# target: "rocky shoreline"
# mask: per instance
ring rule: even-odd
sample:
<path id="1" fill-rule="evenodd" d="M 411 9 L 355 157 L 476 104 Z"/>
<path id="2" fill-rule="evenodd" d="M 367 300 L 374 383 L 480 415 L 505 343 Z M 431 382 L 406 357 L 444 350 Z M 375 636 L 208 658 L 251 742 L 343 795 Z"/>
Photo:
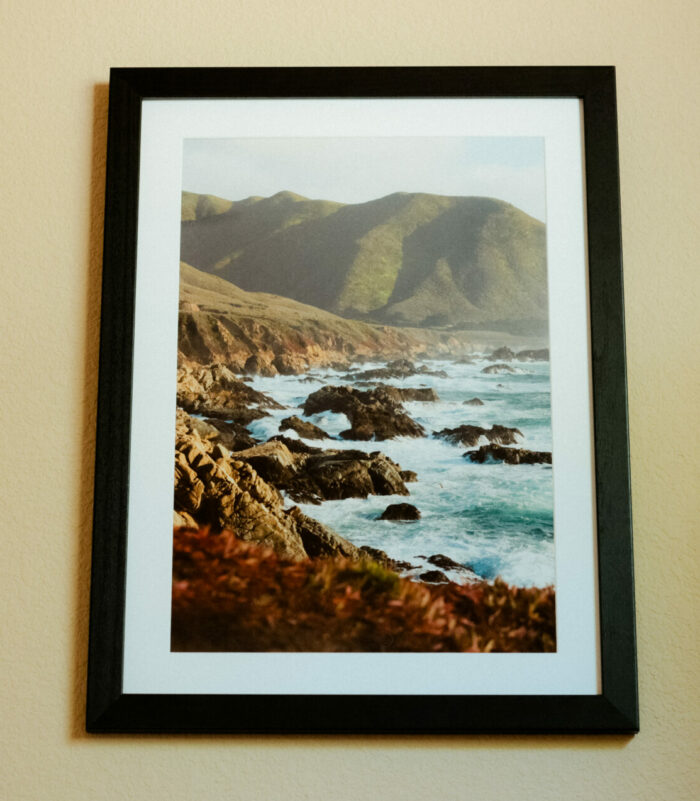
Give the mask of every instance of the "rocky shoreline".
<path id="1" fill-rule="evenodd" d="M 410 496 L 408 485 L 419 478 L 414 471 L 407 470 L 380 451 L 309 446 L 303 439 L 328 441 L 329 435 L 319 427 L 291 413 L 280 422 L 279 433 L 262 442 L 251 435 L 248 424 L 284 407 L 274 398 L 249 386 L 243 370 L 237 375 L 227 364 L 215 363 L 206 366 L 185 364 L 178 370 L 175 462 L 174 527 L 234 532 L 240 539 L 270 548 L 280 557 L 294 560 L 333 556 L 355 559 L 369 558 L 408 572 L 415 566 L 396 561 L 380 549 L 358 547 L 322 523 L 303 513 L 296 504 L 320 504 L 331 499 L 366 498 L 371 495 Z M 424 437 L 430 435 L 406 413 L 403 401 L 434 402 L 439 398 L 432 388 L 393 387 L 382 381 L 423 375 L 432 372 L 405 359 L 388 361 L 385 367 L 359 371 L 342 377 L 371 381 L 373 386 L 365 390 L 345 385 L 327 385 L 309 393 L 301 408 L 305 417 L 325 411 L 345 414 L 351 428 L 339 433 L 340 439 L 379 441 L 400 437 Z M 501 461 L 509 465 L 551 463 L 551 454 L 514 447 L 524 436 L 519 429 L 495 424 L 490 429 L 466 424 L 432 433 L 434 437 L 469 449 L 463 455 L 472 462 Z M 479 575 L 439 553 L 423 558 L 432 564 L 447 568 L 457 581 L 480 581 Z M 409 521 L 420 519 L 420 510 L 408 503 L 390 504 L 378 520 Z M 440 583 L 449 579 L 440 571 L 428 570 L 415 577 L 423 581 Z M 491 361 L 503 358 L 523 360 L 518 354 L 503 348 L 491 354 Z M 544 358 L 546 352 L 528 353 L 527 358 Z M 291 430 L 301 438 L 291 438 L 285 434 Z"/>
<path id="2" fill-rule="evenodd" d="M 346 318 L 284 297 L 243 290 L 231 283 L 180 262 L 180 302 L 178 336 L 179 348 L 178 365 L 194 367 L 220 362 L 240 374 L 272 376 L 277 375 L 301 375 L 313 367 L 352 368 L 365 361 L 397 361 L 420 358 L 470 358 L 475 351 L 492 350 L 498 342 L 508 341 L 514 346 L 531 346 L 515 355 L 518 361 L 542 358 L 543 336 L 516 336 L 501 332 L 462 330 L 456 327 L 434 328 L 399 327 Z M 367 379 L 400 377 L 395 369 L 382 376 L 369 373 L 358 378 Z M 516 353 L 507 345 L 501 345 L 501 352 Z"/>

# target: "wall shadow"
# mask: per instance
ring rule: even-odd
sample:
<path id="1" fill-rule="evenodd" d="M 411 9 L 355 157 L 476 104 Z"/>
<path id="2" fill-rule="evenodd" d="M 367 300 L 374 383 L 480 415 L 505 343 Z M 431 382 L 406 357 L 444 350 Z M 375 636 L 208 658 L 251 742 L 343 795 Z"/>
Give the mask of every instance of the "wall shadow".
<path id="1" fill-rule="evenodd" d="M 87 288 L 83 321 L 86 345 L 83 360 L 83 388 L 81 434 L 82 450 L 80 484 L 80 513 L 77 537 L 73 614 L 74 622 L 72 652 L 72 693 L 70 711 L 70 739 L 85 738 L 85 712 L 89 610 L 95 438 L 98 380 L 102 256 L 105 192 L 108 104 L 109 88 L 108 84 L 96 84 L 92 92 L 92 113 L 91 163 L 89 191 L 89 235 L 87 245 Z"/>

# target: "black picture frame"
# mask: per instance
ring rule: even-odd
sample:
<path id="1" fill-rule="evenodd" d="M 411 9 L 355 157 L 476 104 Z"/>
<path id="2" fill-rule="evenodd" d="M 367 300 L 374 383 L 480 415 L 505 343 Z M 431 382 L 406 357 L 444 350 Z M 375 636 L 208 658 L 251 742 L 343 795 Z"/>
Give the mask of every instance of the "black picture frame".
<path id="1" fill-rule="evenodd" d="M 109 121 L 95 486 L 90 630 L 86 724 L 88 732 L 457 734 L 462 733 L 632 733 L 639 730 L 638 713 L 628 437 L 615 76 L 614 67 L 352 67 L 348 68 L 205 68 L 112 69 L 110 78 Z M 141 111 L 143 100 L 190 98 L 540 98 L 562 97 L 579 98 L 583 106 L 593 421 L 594 436 L 601 693 L 595 695 L 291 695 L 127 694 L 122 690 L 127 526 L 134 335 Z"/>

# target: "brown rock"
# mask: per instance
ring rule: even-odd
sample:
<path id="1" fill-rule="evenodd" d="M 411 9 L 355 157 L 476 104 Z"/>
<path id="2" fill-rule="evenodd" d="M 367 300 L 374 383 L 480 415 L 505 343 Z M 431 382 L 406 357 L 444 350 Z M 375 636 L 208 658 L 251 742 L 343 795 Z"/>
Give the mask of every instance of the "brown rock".
<path id="1" fill-rule="evenodd" d="M 379 368 L 363 371 L 352 376 L 352 374 L 345 376 L 345 380 L 357 380 L 361 381 L 366 380 L 370 381 L 378 379 L 405 378 L 421 374 L 424 375 L 431 375 L 439 377 L 447 377 L 447 373 L 441 370 L 437 371 L 431 370 L 424 365 L 417 367 L 408 359 L 398 359 L 388 363 L 384 368 Z"/>
<path id="2" fill-rule="evenodd" d="M 431 570 L 423 573 L 418 576 L 419 579 L 425 582 L 430 583 L 450 583 L 448 578 L 444 573 L 438 570 Z"/>
<path id="3" fill-rule="evenodd" d="M 302 437 L 309 439 L 325 439 L 330 438 L 328 434 L 320 428 L 309 422 L 303 420 L 297 416 L 293 416 L 282 419 L 278 430 L 282 431 L 290 429 L 295 431 Z"/>
<path id="4" fill-rule="evenodd" d="M 522 350 L 516 354 L 516 358 L 520 361 L 549 361 L 549 349 L 545 348 L 544 349 L 532 350 Z"/>
<path id="5" fill-rule="evenodd" d="M 298 375 L 307 371 L 309 367 L 308 361 L 300 355 L 294 354 L 279 354 L 272 360 L 272 365 L 280 375 Z"/>
<path id="6" fill-rule="evenodd" d="M 362 556 L 361 551 L 349 541 L 339 535 L 331 529 L 317 521 L 303 514 L 298 507 L 293 507 L 288 514 L 295 520 L 297 530 L 301 537 L 305 550 L 309 557 L 313 558 L 331 556 L 343 556 L 357 560 Z"/>
<path id="7" fill-rule="evenodd" d="M 463 405 L 476 406 L 483 406 L 484 402 L 480 399 L 477 397 L 475 397 L 470 399 L 463 402 Z"/>
<path id="8" fill-rule="evenodd" d="M 206 419 L 205 423 L 215 430 L 214 439 L 223 445 L 230 451 L 235 451 L 252 447 L 259 442 L 249 433 L 244 424 L 237 422 L 227 422 L 217 419 Z"/>
<path id="9" fill-rule="evenodd" d="M 391 398 L 397 403 L 408 401 L 431 402 L 439 401 L 440 399 L 436 391 L 432 388 L 423 387 L 415 388 L 400 388 L 391 386 L 384 384 L 378 384 L 374 389 L 381 389 Z"/>
<path id="10" fill-rule="evenodd" d="M 298 457 L 296 475 L 280 489 L 285 490 L 291 498 L 297 502 L 307 502 L 318 503 L 322 501 L 357 497 L 364 498 L 370 495 L 409 495 L 408 491 L 401 476 L 399 466 L 381 453 L 368 454 L 361 451 L 346 451 L 338 450 Z"/>
<path id="11" fill-rule="evenodd" d="M 245 361 L 244 370 L 248 375 L 260 375 L 268 377 L 274 376 L 278 374 L 278 371 L 273 364 L 265 361 L 257 354 L 253 354 Z"/>
<path id="12" fill-rule="evenodd" d="M 400 436 L 418 437 L 424 435 L 424 429 L 407 415 L 401 404 L 382 388 L 362 391 L 346 386 L 325 386 L 308 396 L 302 408 L 306 416 L 325 411 L 331 411 L 345 414 L 350 422 L 351 429 L 341 432 L 340 436 L 345 439 L 368 440 L 373 439 L 382 440 Z"/>
<path id="13" fill-rule="evenodd" d="M 294 520 L 285 511 L 280 493 L 260 477 L 250 464 L 231 458 L 227 449 L 219 443 L 213 443 L 190 426 L 190 418 L 179 409 L 176 425 L 174 512 L 189 525 L 209 526 L 216 531 L 230 529 L 240 538 L 269 546 L 279 555 L 297 559 L 304 558 L 306 554 Z"/>
<path id="14" fill-rule="evenodd" d="M 296 473 L 295 458 L 283 442 L 276 441 L 269 441 L 232 454 L 233 458 L 249 463 L 264 480 L 276 486 L 286 486 Z"/>
<path id="15" fill-rule="evenodd" d="M 515 354 L 508 346 L 503 346 L 493 351 L 489 356 L 485 357 L 491 361 L 510 361 L 515 358 Z"/>
<path id="16" fill-rule="evenodd" d="M 179 512 L 173 511 L 173 524 L 174 528 L 196 528 L 197 525 L 193 518 L 188 514 L 184 512 Z"/>
<path id="17" fill-rule="evenodd" d="M 460 444 L 469 447 L 475 447 L 482 436 L 490 442 L 502 445 L 516 444 L 518 436 L 523 437 L 521 430 L 496 424 L 490 429 L 486 429 L 479 426 L 465 425 L 452 429 L 446 428 L 438 432 L 434 432 L 435 436 L 446 440 L 456 445 Z"/>
<path id="18" fill-rule="evenodd" d="M 406 571 L 416 568 L 410 563 L 405 561 L 392 559 L 384 551 L 367 546 L 361 546 L 359 550 L 368 557 L 382 566 L 390 570 L 397 571 Z"/>
<path id="19" fill-rule="evenodd" d="M 381 453 L 375 452 L 370 455 L 370 461 L 368 467 L 369 473 L 371 477 L 374 489 L 374 494 L 381 495 L 391 495 L 395 494 L 408 495 L 409 491 L 405 487 L 399 466 L 388 457 Z"/>
<path id="20" fill-rule="evenodd" d="M 390 504 L 377 519 L 391 521 L 415 521 L 421 519 L 421 513 L 416 507 L 411 504 L 403 503 Z"/>
<path id="21" fill-rule="evenodd" d="M 506 364 L 495 364 L 484 368 L 480 371 L 484 374 L 503 374 L 508 373 L 512 374 L 516 372 L 515 369 Z"/>
<path id="22" fill-rule="evenodd" d="M 325 452 L 320 448 L 311 446 L 299 439 L 295 439 L 281 435 L 275 435 L 268 440 L 268 442 L 282 442 L 292 454 L 317 454 Z"/>
<path id="23" fill-rule="evenodd" d="M 227 367 L 221 364 L 213 364 L 205 367 L 180 367 L 177 376 L 177 402 L 179 407 L 191 414 L 205 415 L 210 418 L 233 420 L 243 425 L 266 414 L 263 408 L 284 408 L 273 399 L 261 392 L 255 390 L 238 377 Z"/>
<path id="24" fill-rule="evenodd" d="M 482 446 L 477 450 L 465 452 L 464 457 L 470 459 L 470 461 L 478 463 L 483 463 L 488 460 L 499 461 L 512 465 L 517 464 L 535 464 L 539 463 L 552 464 L 552 456 L 551 452 L 539 452 L 490 444 Z"/>

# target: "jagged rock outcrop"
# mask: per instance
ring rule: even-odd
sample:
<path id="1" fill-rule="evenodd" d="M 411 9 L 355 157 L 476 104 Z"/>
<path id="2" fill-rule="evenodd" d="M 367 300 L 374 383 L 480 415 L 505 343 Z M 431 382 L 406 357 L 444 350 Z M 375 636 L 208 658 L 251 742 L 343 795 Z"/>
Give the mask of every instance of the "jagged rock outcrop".
<path id="1" fill-rule="evenodd" d="M 382 388 L 363 391 L 347 386 L 325 386 L 308 396 L 303 406 L 303 413 L 308 416 L 325 411 L 330 411 L 345 414 L 351 425 L 351 429 L 341 432 L 340 436 L 345 439 L 362 440 L 382 440 L 402 436 L 418 437 L 424 435 L 424 428 L 410 418 L 401 405 L 389 392 Z"/>
<path id="2" fill-rule="evenodd" d="M 280 375 L 298 375 L 307 371 L 309 367 L 308 360 L 299 354 L 286 353 L 276 355 L 272 361 L 272 365 Z"/>
<path id="3" fill-rule="evenodd" d="M 454 574 L 458 574 L 460 582 L 471 581 L 480 581 L 481 579 L 470 566 L 466 566 L 443 554 L 435 554 L 428 557 L 427 561 L 434 566 L 443 570 L 449 570 Z"/>
<path id="4" fill-rule="evenodd" d="M 497 424 L 488 429 L 473 425 L 463 425 L 453 429 L 445 428 L 438 432 L 434 432 L 434 436 L 444 439 L 453 444 L 474 447 L 478 444 L 479 440 L 483 437 L 491 443 L 499 445 L 512 445 L 518 442 L 517 437 L 523 437 L 522 432 L 516 428 L 511 428 Z"/>
<path id="5" fill-rule="evenodd" d="M 374 386 L 377 390 L 381 389 L 391 398 L 397 403 L 409 401 L 426 402 L 435 402 L 440 400 L 440 399 L 435 389 L 427 387 L 408 388 L 400 387 L 395 387 L 381 383 Z"/>
<path id="6" fill-rule="evenodd" d="M 551 452 L 543 452 L 500 446 L 492 444 L 481 446 L 478 450 L 468 451 L 463 456 L 473 462 L 479 463 L 483 463 L 487 461 L 499 461 L 510 465 L 521 464 L 536 464 L 541 463 L 548 464 L 552 464 L 552 456 Z"/>
<path id="7" fill-rule="evenodd" d="M 205 415 L 209 417 L 233 420 L 243 425 L 267 414 L 264 408 L 284 408 L 274 400 L 261 392 L 257 391 L 235 375 L 229 368 L 222 364 L 217 363 L 209 365 L 192 367 L 188 366 L 179 367 L 177 375 L 177 405 L 190 414 Z"/>
<path id="8" fill-rule="evenodd" d="M 439 331 L 427 329 L 406 329 L 348 319 L 279 295 L 246 291 L 222 278 L 205 273 L 181 261 L 180 268 L 180 297 L 178 335 L 178 362 L 182 365 L 226 364 L 237 373 L 244 373 L 246 364 L 251 357 L 258 357 L 249 367 L 263 374 L 279 373 L 285 375 L 305 373 L 310 367 L 331 367 L 345 372 L 353 362 L 365 359 L 378 360 L 423 352 L 432 356 L 438 354 L 449 356 L 469 346 L 470 333 L 460 331 Z"/>
<path id="9" fill-rule="evenodd" d="M 297 530 L 300 536 L 307 555 L 311 558 L 330 556 L 343 556 L 356 560 L 362 558 L 363 552 L 350 542 L 319 522 L 308 516 L 303 514 L 298 507 L 293 507 L 288 515 L 295 520 Z"/>
<path id="10" fill-rule="evenodd" d="M 267 361 L 257 354 L 252 354 L 246 361 L 243 368 L 244 372 L 248 375 L 259 375 L 269 377 L 278 375 L 278 371 L 275 365 L 271 362 Z"/>
<path id="11" fill-rule="evenodd" d="M 418 375 L 429 375 L 439 377 L 447 377 L 447 373 L 442 370 L 437 371 L 429 369 L 425 364 L 417 368 L 414 363 L 407 359 L 398 359 L 388 363 L 385 367 L 362 371 L 356 374 L 349 374 L 343 377 L 346 380 L 369 381 L 380 379 L 409 378 Z"/>
<path id="12" fill-rule="evenodd" d="M 325 500 L 336 500 L 353 497 L 365 498 L 371 495 L 409 495 L 401 474 L 400 466 L 380 452 L 367 453 L 359 450 L 324 450 L 307 447 L 298 448 L 298 441 L 282 437 L 277 437 L 252 448 L 232 454 L 233 458 L 248 462 L 263 479 L 284 492 L 296 503 L 319 503 Z"/>
<path id="13" fill-rule="evenodd" d="M 294 430 L 302 437 L 308 439 L 326 439 L 330 438 L 328 434 L 319 427 L 307 421 L 304 421 L 297 416 L 292 416 L 283 419 L 280 423 L 279 431 Z"/>
<path id="14" fill-rule="evenodd" d="M 496 361 L 500 362 L 513 360 L 517 355 L 507 346 L 502 346 L 494 351 L 486 357 L 490 361 Z"/>
<path id="15" fill-rule="evenodd" d="M 305 515 L 296 507 L 286 511 L 281 494 L 255 470 L 250 462 L 236 458 L 217 439 L 216 428 L 206 427 L 179 409 L 176 420 L 174 519 L 175 526 L 209 526 L 215 531 L 230 530 L 240 539 L 270 547 L 280 556 L 299 560 L 308 556 L 337 555 L 360 558 L 359 550 L 326 526 Z M 278 456 L 284 446 L 279 442 Z"/>
<path id="16" fill-rule="evenodd" d="M 239 422 L 228 422 L 215 418 L 202 419 L 191 417 L 191 424 L 193 429 L 199 432 L 201 436 L 215 440 L 229 450 L 234 451 L 252 447 L 258 443 L 257 439 L 251 435 L 245 425 Z"/>
<path id="17" fill-rule="evenodd" d="M 393 559 L 387 555 L 384 551 L 368 546 L 360 546 L 360 552 L 387 569 L 397 572 L 413 570 L 416 566 L 406 561 Z"/>
<path id="18" fill-rule="evenodd" d="M 260 478 L 250 464 L 231 458 L 230 453 L 222 446 L 202 437 L 190 424 L 190 419 L 183 411 L 178 411 L 176 433 L 174 510 L 188 525 L 209 526 L 215 530 L 231 529 L 239 538 L 271 547 L 279 555 L 296 559 L 304 558 L 306 554 L 301 537 L 293 520 L 284 509 L 282 498 L 278 491 Z"/>

